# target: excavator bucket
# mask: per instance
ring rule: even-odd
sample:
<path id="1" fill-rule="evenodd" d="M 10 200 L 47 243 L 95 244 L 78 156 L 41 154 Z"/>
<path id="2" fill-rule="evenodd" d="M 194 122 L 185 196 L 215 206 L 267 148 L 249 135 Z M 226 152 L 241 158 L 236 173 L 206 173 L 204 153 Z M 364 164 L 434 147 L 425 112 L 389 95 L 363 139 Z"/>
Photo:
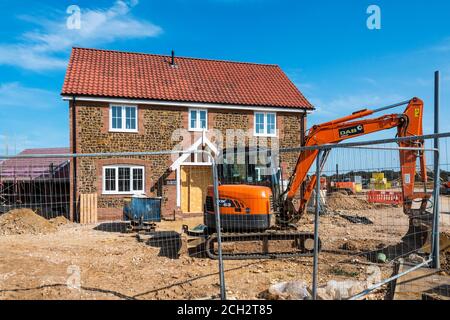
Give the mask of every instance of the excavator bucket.
<path id="1" fill-rule="evenodd" d="M 448 233 L 440 233 L 439 242 L 440 253 L 441 252 L 449 252 L 450 250 L 450 234 Z M 424 253 L 429 254 L 431 253 L 431 242 L 427 242 L 423 247 L 422 249 Z"/>
<path id="2" fill-rule="evenodd" d="M 426 214 L 428 215 L 423 215 L 419 218 L 413 218 L 409 219 L 409 226 L 408 230 L 406 234 L 402 239 L 402 244 L 405 246 L 403 252 L 414 252 L 414 251 L 426 253 L 426 248 L 431 246 L 432 236 L 432 214 Z"/>

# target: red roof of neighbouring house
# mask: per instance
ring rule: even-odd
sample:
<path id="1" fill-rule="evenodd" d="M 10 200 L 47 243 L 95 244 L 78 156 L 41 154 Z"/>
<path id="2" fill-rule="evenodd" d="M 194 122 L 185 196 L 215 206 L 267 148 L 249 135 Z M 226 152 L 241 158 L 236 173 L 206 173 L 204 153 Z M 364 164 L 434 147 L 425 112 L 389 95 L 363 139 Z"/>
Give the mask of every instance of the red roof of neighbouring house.
<path id="1" fill-rule="evenodd" d="M 69 158 L 52 157 L 51 155 L 62 154 L 66 154 L 70 153 L 70 148 L 36 148 L 34 149 L 26 149 L 19 154 L 19 156 L 24 155 L 49 155 L 48 157 L 42 158 L 10 158 L 0 163 L 0 182 L 3 180 L 25 180 L 44 179 L 52 177 L 51 172 L 53 169 L 53 177 L 60 178 L 69 178 L 69 168 L 67 164 L 69 163 Z"/>
<path id="2" fill-rule="evenodd" d="M 62 95 L 77 95 L 175 101 L 209 103 L 313 109 L 313 107 L 286 75 L 277 65 L 260 64 L 180 57 L 175 56 L 175 67 L 170 64 L 171 56 L 81 48 L 73 48 L 64 83 Z"/>

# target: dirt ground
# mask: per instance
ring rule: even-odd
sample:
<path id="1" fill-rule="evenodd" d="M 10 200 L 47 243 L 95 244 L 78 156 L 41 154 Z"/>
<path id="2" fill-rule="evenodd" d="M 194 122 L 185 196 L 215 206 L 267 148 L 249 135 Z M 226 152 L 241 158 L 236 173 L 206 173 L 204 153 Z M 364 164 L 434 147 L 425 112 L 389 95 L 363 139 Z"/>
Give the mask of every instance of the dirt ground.
<path id="1" fill-rule="evenodd" d="M 123 233 L 121 224 L 116 223 L 91 225 L 83 225 L 68 223 L 54 223 L 56 230 L 45 234 L 0 235 L 0 299 L 206 299 L 217 298 L 219 293 L 218 262 L 207 258 L 190 257 L 184 252 L 177 258 L 170 258 L 162 252 L 161 248 L 138 241 L 134 233 Z M 337 214 L 320 216 L 320 232 L 323 250 L 319 259 L 319 284 L 324 285 L 330 280 L 358 280 L 365 281 L 374 274 L 368 267 L 378 266 L 379 277 L 386 278 L 394 274 L 394 262 L 388 258 L 386 263 L 373 263 L 368 253 L 389 247 L 397 256 L 403 253 L 398 245 L 409 226 L 401 208 L 385 207 L 366 210 L 345 210 L 339 212 L 368 218 L 374 224 L 355 224 Z M 270 285 L 282 281 L 301 280 L 311 284 L 312 258 L 293 258 L 280 260 L 225 261 L 227 294 L 230 299 L 261 299 Z M 164 221 L 158 224 L 157 231 L 180 232 L 182 224 L 188 224 L 191 228 L 202 222 L 201 216 L 177 221 Z M 301 222 L 301 229 L 313 231 L 313 215 L 306 215 Z M 383 299 L 389 296 L 387 287 L 370 294 L 369 299 Z M 444 225 L 443 229 L 449 231 L 449 225 Z"/>

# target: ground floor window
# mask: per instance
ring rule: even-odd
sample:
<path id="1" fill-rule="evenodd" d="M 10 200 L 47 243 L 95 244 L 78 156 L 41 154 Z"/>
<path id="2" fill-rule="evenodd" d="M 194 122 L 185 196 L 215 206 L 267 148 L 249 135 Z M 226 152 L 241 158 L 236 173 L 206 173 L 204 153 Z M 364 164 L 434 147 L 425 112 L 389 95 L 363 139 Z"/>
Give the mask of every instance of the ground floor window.
<path id="1" fill-rule="evenodd" d="M 103 194 L 127 194 L 144 193 L 144 166 L 116 165 L 112 165 L 103 167 Z"/>

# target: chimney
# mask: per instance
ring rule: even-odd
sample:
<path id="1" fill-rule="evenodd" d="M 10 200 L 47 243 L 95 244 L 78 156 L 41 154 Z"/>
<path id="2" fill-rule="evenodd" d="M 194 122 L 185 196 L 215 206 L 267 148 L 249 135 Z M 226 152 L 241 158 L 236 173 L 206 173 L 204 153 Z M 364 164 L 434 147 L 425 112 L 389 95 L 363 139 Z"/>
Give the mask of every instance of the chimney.
<path id="1" fill-rule="evenodd" d="M 176 66 L 175 61 L 175 54 L 173 49 L 171 52 L 171 63 L 170 63 L 172 67 L 175 67 Z"/>

